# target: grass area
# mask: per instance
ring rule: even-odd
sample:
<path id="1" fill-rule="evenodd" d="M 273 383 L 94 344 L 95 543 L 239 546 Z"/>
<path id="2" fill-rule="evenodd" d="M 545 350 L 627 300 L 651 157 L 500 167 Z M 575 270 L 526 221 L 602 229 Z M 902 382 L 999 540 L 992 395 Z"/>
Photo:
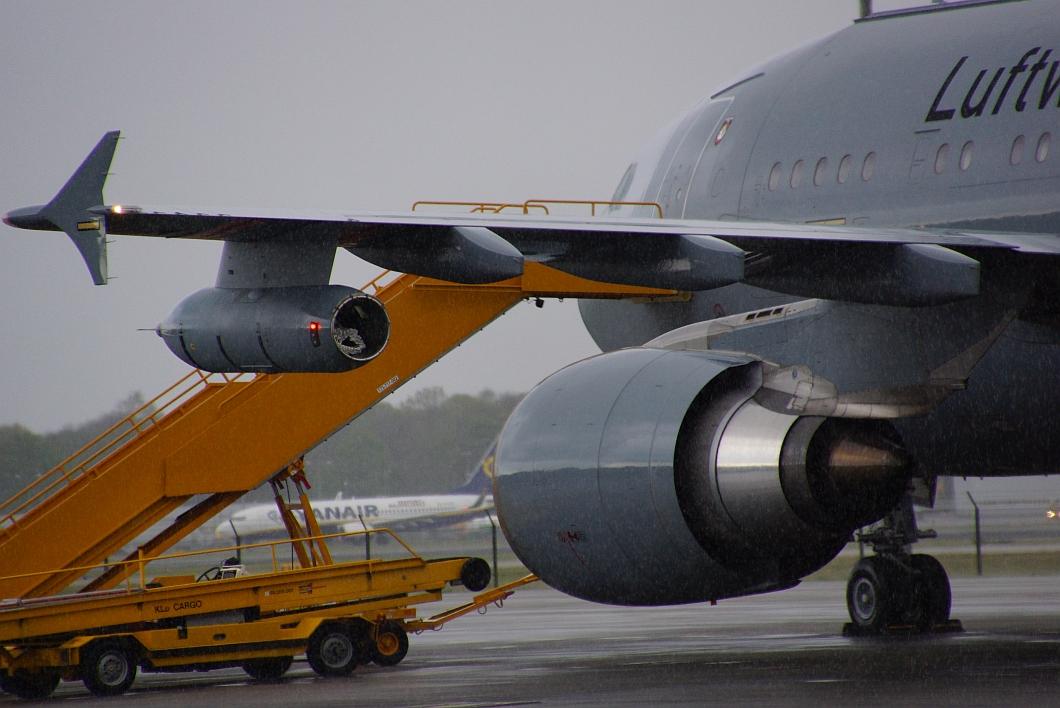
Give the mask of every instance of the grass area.
<path id="1" fill-rule="evenodd" d="M 1053 550 L 1045 543 L 1043 549 L 1026 548 L 1017 551 L 989 546 L 983 557 L 983 572 L 984 576 L 1032 575 L 1037 576 L 1060 575 L 1060 546 Z M 466 555 L 481 557 L 490 563 L 492 555 L 488 533 L 456 538 L 434 537 L 427 534 L 407 534 L 406 539 L 425 559 Z M 964 545 L 960 546 L 937 542 L 917 545 L 915 551 L 935 555 L 952 577 L 974 576 L 976 572 L 975 551 Z M 147 576 L 184 573 L 196 575 L 212 565 L 218 564 L 230 553 L 220 553 L 172 560 L 149 566 Z M 846 580 L 857 559 L 856 546 L 852 545 L 837 558 L 805 580 Z M 522 577 L 528 572 L 502 540 L 499 549 L 500 583 L 504 584 Z M 337 562 L 364 559 L 363 541 L 331 543 L 331 548 Z M 252 574 L 271 571 L 270 553 L 260 548 L 243 559 Z M 394 558 L 406 553 L 396 542 L 372 543 L 372 557 L 377 558 Z M 281 564 L 288 566 L 292 559 L 289 551 L 279 553 Z"/>

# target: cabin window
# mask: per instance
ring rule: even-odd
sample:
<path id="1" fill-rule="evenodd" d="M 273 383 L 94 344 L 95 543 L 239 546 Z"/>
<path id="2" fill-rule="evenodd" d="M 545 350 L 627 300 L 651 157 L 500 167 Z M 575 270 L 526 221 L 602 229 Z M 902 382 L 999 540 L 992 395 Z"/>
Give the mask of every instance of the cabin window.
<path id="1" fill-rule="evenodd" d="M 876 152 L 869 152 L 866 156 L 863 163 L 861 175 L 863 181 L 867 182 L 871 180 L 875 171 L 876 157 Z"/>
<path id="2" fill-rule="evenodd" d="M 1025 141 L 1024 135 L 1017 136 L 1013 142 L 1010 154 L 1010 164 L 1014 166 L 1022 163 Z"/>
<path id="3" fill-rule="evenodd" d="M 1035 154 L 1035 158 L 1038 163 L 1044 162 L 1048 157 L 1051 140 L 1051 132 L 1044 132 L 1040 137 L 1038 141 Z"/>
<path id="4" fill-rule="evenodd" d="M 968 170 L 972 162 L 972 155 L 974 147 L 973 141 L 966 141 L 962 147 L 959 158 L 959 168 L 962 172 Z"/>
<path id="5" fill-rule="evenodd" d="M 935 174 L 942 174 L 945 170 L 948 158 L 949 148 L 949 143 L 944 143 L 938 147 L 934 165 L 934 170 Z"/>
<path id="6" fill-rule="evenodd" d="M 846 154 L 841 158 L 838 169 L 837 176 L 837 180 L 839 184 L 844 184 L 848 179 L 852 166 L 852 157 L 850 154 Z"/>
<path id="7" fill-rule="evenodd" d="M 773 165 L 773 166 L 770 172 L 768 180 L 768 187 L 769 191 L 775 191 L 779 185 L 782 174 L 782 164 L 778 162 Z"/>
<path id="8" fill-rule="evenodd" d="M 794 163 L 790 178 L 790 184 L 791 188 L 798 188 L 801 183 L 804 164 L 804 160 L 799 160 Z"/>
<path id="9" fill-rule="evenodd" d="M 818 161 L 815 168 L 813 179 L 814 185 L 820 187 L 824 182 L 826 178 L 826 173 L 828 165 L 828 161 L 826 157 L 822 157 Z"/>

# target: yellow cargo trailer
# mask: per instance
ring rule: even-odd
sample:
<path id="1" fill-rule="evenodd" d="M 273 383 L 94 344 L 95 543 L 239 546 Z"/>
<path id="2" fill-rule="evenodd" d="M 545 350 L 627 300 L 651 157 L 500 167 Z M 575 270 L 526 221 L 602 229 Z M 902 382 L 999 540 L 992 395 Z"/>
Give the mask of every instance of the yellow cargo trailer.
<path id="1" fill-rule="evenodd" d="M 392 666 L 403 659 L 408 649 L 408 632 L 435 628 L 456 617 L 507 597 L 516 586 L 534 580 L 533 576 L 481 594 L 469 602 L 428 619 L 417 619 L 415 605 L 440 600 L 446 586 L 461 585 L 475 592 L 485 589 L 491 574 L 484 560 L 465 557 L 425 560 L 388 529 L 337 534 L 164 556 L 135 562 L 139 566 L 124 587 L 107 590 L 0 602 L 0 683 L 5 691 L 27 699 L 49 696 L 61 679 L 82 681 L 95 695 L 117 695 L 131 686 L 138 669 L 153 672 L 199 670 L 240 666 L 254 679 L 276 679 L 286 671 L 295 655 L 305 654 L 312 669 L 322 675 L 343 675 L 368 662 Z M 399 558 L 320 562 L 317 566 L 282 568 L 277 547 L 298 542 L 326 549 L 326 540 L 367 534 L 387 535 L 406 552 Z M 247 573 L 242 565 L 231 563 L 194 575 L 149 576 L 149 569 L 202 555 L 256 550 L 264 550 L 273 558 L 274 568 L 258 573 Z M 86 573 L 108 570 L 102 567 L 84 569 Z"/>

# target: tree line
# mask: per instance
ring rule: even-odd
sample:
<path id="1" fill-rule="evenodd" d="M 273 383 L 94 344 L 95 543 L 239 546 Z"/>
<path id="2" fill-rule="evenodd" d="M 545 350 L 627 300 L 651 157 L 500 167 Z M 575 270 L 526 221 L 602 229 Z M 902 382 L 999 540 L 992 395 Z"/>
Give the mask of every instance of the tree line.
<path id="1" fill-rule="evenodd" d="M 398 404 L 380 403 L 306 454 L 306 467 L 314 498 L 347 496 L 441 493 L 458 486 L 472 471 L 523 394 L 483 391 L 476 395 L 446 395 L 441 388 L 427 388 Z M 0 426 L 0 499 L 6 499 L 144 403 L 138 392 L 120 403 L 114 410 L 82 424 L 49 433 L 36 433 L 19 424 Z M 271 493 L 266 488 L 253 491 L 250 498 L 268 499 Z"/>

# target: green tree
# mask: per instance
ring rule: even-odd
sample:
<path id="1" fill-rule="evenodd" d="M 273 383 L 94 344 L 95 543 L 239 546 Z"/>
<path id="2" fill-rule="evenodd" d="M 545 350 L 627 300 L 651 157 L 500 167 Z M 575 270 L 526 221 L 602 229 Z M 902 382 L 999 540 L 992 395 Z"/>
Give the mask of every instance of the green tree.
<path id="1" fill-rule="evenodd" d="M 380 403 L 307 454 L 306 461 L 314 497 L 417 494 L 446 492 L 462 483 L 472 472 L 522 395 L 513 393 L 499 394 L 486 390 L 474 396 L 462 394 L 449 396 L 439 387 L 421 390 L 400 405 Z M 76 426 L 69 426 L 57 432 L 38 434 L 19 425 L 0 426 L 0 498 L 6 499 L 143 404 L 143 398 L 137 392 L 123 401 L 111 412 Z M 272 497 L 267 485 L 251 493 L 249 499 L 265 501 Z"/>
<path id="2" fill-rule="evenodd" d="M 471 473 L 500 430 L 511 411 L 521 398 L 521 394 L 497 394 L 488 390 L 473 396 L 461 394 L 447 397 L 441 388 L 423 389 L 398 406 L 382 402 L 312 451 L 306 458 L 310 478 L 317 496 L 352 495 L 389 495 L 439 493 L 458 486 Z"/>
<path id="3" fill-rule="evenodd" d="M 139 392 L 135 392 L 122 401 L 110 412 L 76 426 L 67 426 L 56 432 L 41 434 L 35 433 L 20 425 L 0 426 L 0 499 L 7 499 L 45 472 L 51 469 L 89 442 L 102 434 L 115 423 L 143 405 L 143 397 Z"/>

